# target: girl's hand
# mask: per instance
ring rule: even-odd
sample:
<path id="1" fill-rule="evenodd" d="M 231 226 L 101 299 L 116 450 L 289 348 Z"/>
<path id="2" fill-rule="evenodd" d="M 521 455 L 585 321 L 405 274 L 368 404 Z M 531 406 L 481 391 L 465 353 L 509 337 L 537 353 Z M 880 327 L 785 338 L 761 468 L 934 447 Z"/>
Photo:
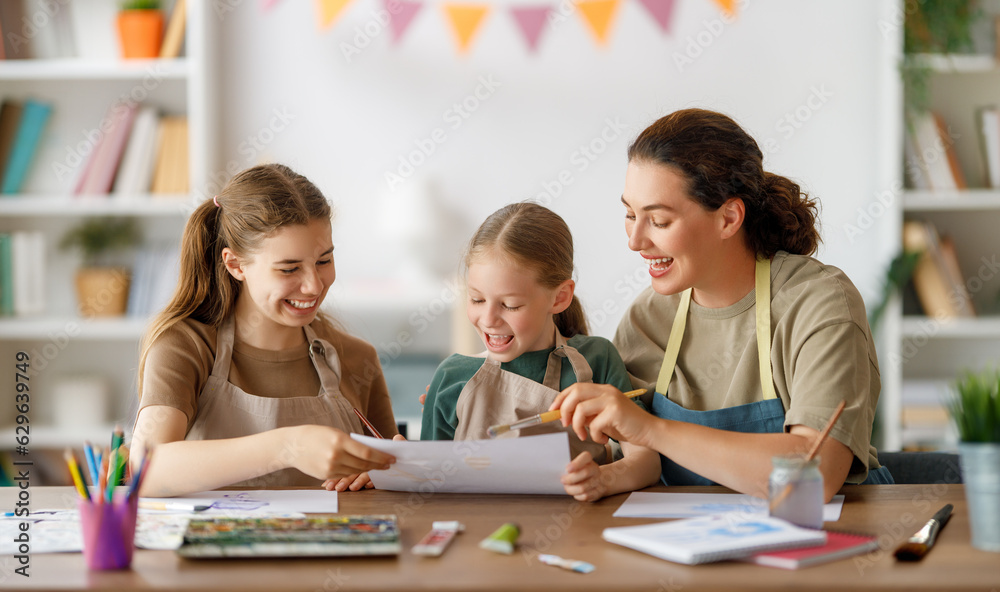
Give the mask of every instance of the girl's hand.
<path id="1" fill-rule="evenodd" d="M 420 395 L 418 399 L 423 409 L 427 395 L 429 392 L 429 386 L 431 385 L 427 385 L 427 386 L 424 393 Z"/>
<path id="2" fill-rule="evenodd" d="M 327 479 L 321 486 L 328 491 L 335 490 L 339 492 L 348 491 L 358 491 L 362 489 L 370 489 L 374 487 L 367 472 L 352 475 L 339 479 Z M 393 438 L 394 441 L 405 441 L 405 437 L 397 433 Z"/>
<path id="3" fill-rule="evenodd" d="M 560 478 L 566 493 L 581 501 L 593 502 L 602 498 L 607 494 L 607 489 L 601 478 L 601 470 L 588 451 L 582 452 L 567 465 L 566 473 Z"/>
<path id="4" fill-rule="evenodd" d="M 312 425 L 305 425 L 285 428 L 287 435 L 280 450 L 276 451 L 277 458 L 282 459 L 288 458 L 288 465 L 318 479 L 337 480 L 353 475 L 355 483 L 361 474 L 369 470 L 386 469 L 396 460 L 391 455 L 368 447 L 354 440 L 343 431 L 326 426 Z"/>
<path id="5" fill-rule="evenodd" d="M 648 435 L 650 424 L 654 418 L 612 386 L 590 383 L 576 383 L 561 392 L 551 404 L 550 410 L 560 408 L 562 426 L 571 426 L 581 441 L 587 438 L 589 426 L 589 435 L 596 443 L 607 443 L 609 436 L 620 442 L 628 442 L 649 448 L 649 443 L 643 442 L 643 438 Z"/>

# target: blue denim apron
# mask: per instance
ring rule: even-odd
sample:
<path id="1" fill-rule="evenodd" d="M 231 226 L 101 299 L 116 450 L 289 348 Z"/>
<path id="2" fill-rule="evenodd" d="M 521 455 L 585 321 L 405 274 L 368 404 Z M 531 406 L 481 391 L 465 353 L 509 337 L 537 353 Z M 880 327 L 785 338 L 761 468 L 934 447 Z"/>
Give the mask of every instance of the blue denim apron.
<path id="1" fill-rule="evenodd" d="M 675 368 L 686 323 L 687 314 L 691 299 L 692 288 L 684 290 L 670 333 L 652 401 L 652 413 L 661 418 L 685 422 L 725 430 L 746 433 L 780 433 L 784 432 L 785 410 L 774 389 L 770 360 L 770 260 L 758 260 L 755 267 L 755 310 L 756 336 L 763 400 L 728 408 L 704 411 L 689 410 L 668 399 L 666 393 Z M 661 454 L 661 481 L 666 485 L 717 485 L 712 481 L 681 466 Z M 865 484 L 883 484 L 894 483 L 887 469 L 881 467 L 869 471 Z"/>

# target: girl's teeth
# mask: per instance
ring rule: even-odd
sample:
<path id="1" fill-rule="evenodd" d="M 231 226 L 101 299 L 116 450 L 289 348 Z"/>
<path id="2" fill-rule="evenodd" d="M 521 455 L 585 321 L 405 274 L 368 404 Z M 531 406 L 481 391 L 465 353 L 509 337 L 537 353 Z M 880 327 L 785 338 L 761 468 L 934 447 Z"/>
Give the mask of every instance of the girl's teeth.
<path id="1" fill-rule="evenodd" d="M 496 335 L 488 334 L 488 339 L 490 344 L 494 346 L 499 346 L 503 345 L 512 340 L 513 336 L 511 335 Z"/>
<path id="2" fill-rule="evenodd" d="M 673 258 L 657 258 L 653 259 L 647 259 L 648 265 L 652 266 L 660 264 L 667 264 L 672 262 Z"/>
<path id="3" fill-rule="evenodd" d="M 303 309 L 310 308 L 316 304 L 316 300 L 304 302 L 303 301 L 287 300 L 292 306 L 296 308 Z"/>

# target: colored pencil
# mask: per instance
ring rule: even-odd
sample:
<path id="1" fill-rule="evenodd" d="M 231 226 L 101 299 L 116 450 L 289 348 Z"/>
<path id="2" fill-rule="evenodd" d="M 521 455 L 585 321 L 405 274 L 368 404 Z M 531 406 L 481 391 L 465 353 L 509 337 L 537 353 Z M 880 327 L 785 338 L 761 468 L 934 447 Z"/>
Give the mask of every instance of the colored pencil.
<path id="1" fill-rule="evenodd" d="M 77 463 L 74 454 L 70 448 L 66 448 L 64 456 L 68 466 L 72 480 L 82 498 L 90 502 L 90 494 L 84 483 Z"/>
<path id="2" fill-rule="evenodd" d="M 97 486 L 99 478 L 99 472 L 97 468 L 97 461 L 95 457 L 91 443 L 89 441 L 85 441 L 84 446 L 84 450 L 85 458 L 90 476 L 92 485 Z"/>

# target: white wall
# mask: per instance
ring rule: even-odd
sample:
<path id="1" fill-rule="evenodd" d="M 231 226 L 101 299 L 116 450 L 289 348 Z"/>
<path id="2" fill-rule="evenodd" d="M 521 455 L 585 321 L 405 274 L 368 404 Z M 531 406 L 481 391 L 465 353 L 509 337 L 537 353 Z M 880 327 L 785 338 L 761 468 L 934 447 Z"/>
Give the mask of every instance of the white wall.
<path id="1" fill-rule="evenodd" d="M 767 169 L 792 177 L 822 201 L 823 245 L 819 257 L 844 269 L 872 303 L 894 241 L 879 239 L 877 229 L 891 221 L 876 218 L 873 230 L 849 237 L 845 229 L 888 188 L 885 127 L 886 79 L 895 69 L 886 61 L 887 41 L 879 26 L 896 4 L 890 0 L 846 0 L 835 2 L 776 0 L 743 2 L 736 21 L 726 25 L 712 0 L 678 0 L 671 32 L 664 35 L 636 0 L 623 0 L 607 47 L 596 47 L 578 14 L 546 32 L 537 54 L 529 55 L 509 15 L 494 11 L 467 55 L 458 56 L 436 0 L 419 13 L 398 47 L 385 29 L 348 61 L 342 44 L 355 44 L 364 28 L 377 29 L 372 12 L 382 7 L 376 0 L 355 0 L 331 30 L 319 31 L 313 2 L 285 0 L 266 12 L 257 1 L 229 2 L 233 9 L 217 16 L 222 161 L 237 169 L 268 160 L 285 162 L 312 179 L 338 205 L 339 219 L 335 232 L 339 283 L 376 294 L 408 293 L 394 282 L 415 241 L 394 240 L 415 211 L 405 208 L 411 200 L 438 200 L 461 220 L 435 230 L 447 263 L 457 265 L 459 249 L 481 219 L 505 203 L 538 196 L 566 170 L 572 179 L 550 203 L 568 221 L 576 238 L 579 293 L 598 333 L 609 337 L 635 292 L 626 282 L 649 285 L 641 259 L 626 248 L 620 197 L 627 143 L 653 119 L 676 109 L 695 106 L 724 111 L 745 126 L 764 148 Z M 446 138 L 412 175 L 391 192 L 385 176 L 438 127 Z M 453 104 L 474 102 L 479 86 L 478 108 L 456 126 Z M 580 147 L 591 145 L 605 152 L 581 161 Z M 422 297 L 408 296 L 403 307 L 416 310 Z M 276 111 L 292 117 L 283 130 L 270 132 L 281 126 Z M 701 52 L 681 68 L 675 57 Z M 497 82 L 489 95 L 482 80 Z M 441 284 L 420 294 L 439 293 Z"/>

